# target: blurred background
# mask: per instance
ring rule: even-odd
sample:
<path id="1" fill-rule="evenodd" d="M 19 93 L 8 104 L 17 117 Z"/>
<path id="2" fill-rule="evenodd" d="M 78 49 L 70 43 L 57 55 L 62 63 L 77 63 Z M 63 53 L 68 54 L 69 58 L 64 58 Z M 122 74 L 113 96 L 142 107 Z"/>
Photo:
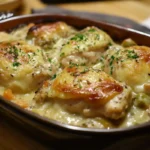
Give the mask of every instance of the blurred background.
<path id="1" fill-rule="evenodd" d="M 91 0 L 93 1 L 87 0 L 89 1 L 85 0 L 0 0 L 0 11 L 1 13 L 6 12 L 12 12 L 16 15 L 21 15 L 28 14 L 32 13 L 32 9 L 40 9 L 44 8 L 49 5 L 53 5 L 70 10 L 79 11 L 86 11 L 90 12 L 103 13 L 107 14 L 120 16 L 129 18 L 135 21 L 140 22 L 144 21 L 146 19 L 150 16 L 150 0 L 131 0 L 117 0 L 119 1 L 113 0 Z"/>
<path id="2" fill-rule="evenodd" d="M 150 0 L 91 0 L 93 1 L 87 0 L 0 0 L 0 20 L 8 18 L 15 16 L 22 15 L 40 13 L 60 14 L 73 15 L 82 17 L 90 19 L 93 19 L 105 22 L 116 24 L 127 27 L 131 28 L 148 33 L 150 34 Z"/>

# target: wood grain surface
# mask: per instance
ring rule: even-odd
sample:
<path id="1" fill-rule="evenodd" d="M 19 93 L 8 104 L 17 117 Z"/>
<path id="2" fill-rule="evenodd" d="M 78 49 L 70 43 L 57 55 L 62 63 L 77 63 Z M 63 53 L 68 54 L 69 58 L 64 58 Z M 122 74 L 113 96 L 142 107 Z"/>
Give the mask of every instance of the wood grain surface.
<path id="1" fill-rule="evenodd" d="M 81 11 L 97 12 L 101 13 L 105 13 L 114 15 L 123 16 L 134 20 L 138 22 L 141 22 L 147 18 L 150 17 L 150 0 L 137 1 L 100 1 L 94 2 L 76 3 L 60 4 L 56 4 L 60 7 L 72 10 Z M 24 135 L 24 133 L 19 129 L 15 126 L 7 122 L 5 118 L 1 116 L 0 117 L 0 150 L 47 150 L 51 148 L 47 148 L 39 142 L 37 142 L 34 138 L 30 138 L 28 135 Z M 23 4 L 20 8 L 20 14 L 27 14 L 31 13 L 31 9 L 34 8 L 43 8 L 47 5 L 40 2 L 42 1 L 36 0 L 23 0 Z"/>
<path id="2" fill-rule="evenodd" d="M 138 22 L 140 22 L 144 20 L 149 17 L 150 17 L 150 0 L 140 0 L 136 1 L 136 0 L 131 1 L 126 0 L 122 1 L 101 1 L 91 2 L 77 3 L 73 3 L 57 4 L 57 6 L 71 10 L 82 11 L 94 12 L 103 13 L 120 16 L 126 17 L 134 20 Z M 27 14 L 31 13 L 31 9 L 34 8 L 43 8 L 47 5 L 45 4 L 44 4 L 39 0 L 32 0 L 32 2 L 29 2 L 29 0 L 24 0 L 23 3 L 23 8 L 22 6 L 21 14 Z"/>

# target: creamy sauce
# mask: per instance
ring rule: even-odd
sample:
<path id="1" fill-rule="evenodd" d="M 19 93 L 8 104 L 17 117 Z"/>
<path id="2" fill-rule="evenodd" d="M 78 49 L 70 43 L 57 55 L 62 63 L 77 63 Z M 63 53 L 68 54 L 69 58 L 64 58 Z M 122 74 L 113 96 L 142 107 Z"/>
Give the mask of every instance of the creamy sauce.
<path id="1" fill-rule="evenodd" d="M 92 128 L 106 128 L 108 129 L 113 128 L 117 128 L 128 127 L 140 124 L 146 122 L 148 122 L 150 119 L 149 112 L 139 108 L 132 106 L 132 107 L 126 117 L 122 120 L 117 121 L 117 123 L 113 122 L 112 124 L 111 120 L 105 119 L 101 117 L 89 118 L 84 117 L 78 114 L 73 114 L 65 111 L 62 106 L 57 103 L 46 102 L 44 104 L 29 108 L 34 112 L 37 113 L 50 119 L 56 120 L 60 122 L 65 124 L 65 123 L 76 126 Z"/>
<path id="2" fill-rule="evenodd" d="M 134 106 L 133 106 L 130 111 L 127 115 L 123 122 L 121 123 L 120 127 L 129 127 L 135 125 L 142 124 L 140 123 L 148 122 L 150 119 L 150 118 L 148 110 L 146 111 L 142 109 L 138 108 Z"/>
<path id="3" fill-rule="evenodd" d="M 62 123 L 65 123 L 76 126 L 92 128 L 110 128 L 114 126 L 108 120 L 98 117 L 94 118 L 87 118 L 80 116 L 82 115 L 77 114 L 73 114 L 65 111 L 62 106 L 57 103 L 46 102 L 46 103 L 37 106 L 30 109 L 34 112 L 51 119 L 56 120 Z"/>

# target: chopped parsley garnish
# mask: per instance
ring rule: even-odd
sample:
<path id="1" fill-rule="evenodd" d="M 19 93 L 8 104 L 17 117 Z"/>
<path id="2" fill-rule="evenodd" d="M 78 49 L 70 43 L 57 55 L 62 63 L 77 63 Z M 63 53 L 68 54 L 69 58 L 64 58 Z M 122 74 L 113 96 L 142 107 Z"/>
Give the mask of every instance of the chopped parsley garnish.
<path id="1" fill-rule="evenodd" d="M 41 52 L 41 50 L 39 49 L 36 50 L 39 52 Z"/>
<path id="2" fill-rule="evenodd" d="M 81 73 L 83 74 L 89 71 L 89 69 L 87 67 L 85 68 L 84 69 Z"/>
<path id="3" fill-rule="evenodd" d="M 99 40 L 100 39 L 100 35 L 98 34 L 96 34 L 95 40 Z M 95 45 L 95 44 L 94 43 L 94 45 Z"/>
<path id="4" fill-rule="evenodd" d="M 73 38 L 72 36 L 71 40 L 78 41 L 86 40 L 87 39 L 85 35 L 78 33 L 80 34 L 76 34 Z"/>
<path id="5" fill-rule="evenodd" d="M 48 60 L 51 64 L 52 59 L 50 58 L 48 58 Z"/>
<path id="6" fill-rule="evenodd" d="M 112 76 L 113 72 L 113 65 L 112 65 L 115 59 L 114 55 L 113 54 L 110 58 L 110 63 L 109 61 L 110 69 L 110 73 Z"/>
<path id="7" fill-rule="evenodd" d="M 33 53 L 34 57 L 36 54 L 34 51 Z"/>
<path id="8" fill-rule="evenodd" d="M 109 41 L 108 46 L 112 46 L 112 43 L 110 42 Z"/>
<path id="9" fill-rule="evenodd" d="M 93 28 L 92 28 L 87 31 L 91 32 L 93 32 L 97 31 Z"/>
<path id="10" fill-rule="evenodd" d="M 17 58 L 19 54 L 18 55 L 18 50 L 15 46 L 14 49 L 14 53 L 13 51 L 14 54 L 14 56 L 17 60 Z"/>
<path id="11" fill-rule="evenodd" d="M 11 64 L 15 67 L 19 67 L 17 66 L 22 65 L 18 62 L 13 62 L 13 64 Z"/>
<path id="12" fill-rule="evenodd" d="M 49 71 L 52 71 L 52 69 L 53 68 L 49 67 Z"/>
<path id="13" fill-rule="evenodd" d="M 8 53 L 11 54 L 13 53 L 13 49 L 11 47 Z"/>
<path id="14" fill-rule="evenodd" d="M 77 44 L 75 48 L 78 50 L 80 49 L 80 46 L 78 45 Z"/>
<path id="15" fill-rule="evenodd" d="M 113 66 L 111 66 L 110 71 L 111 76 L 113 73 Z"/>
<path id="16" fill-rule="evenodd" d="M 79 83 L 79 87 L 81 90 L 82 86 L 81 83 Z"/>
<path id="17" fill-rule="evenodd" d="M 60 57 L 64 56 L 66 54 L 64 52 L 60 54 Z"/>
<path id="18" fill-rule="evenodd" d="M 85 66 L 87 64 L 83 63 L 82 62 L 81 66 Z"/>
<path id="19" fill-rule="evenodd" d="M 103 62 L 104 60 L 104 56 L 101 56 L 100 60 L 98 61 Z"/>
<path id="20" fill-rule="evenodd" d="M 52 79 L 52 80 L 56 78 L 56 76 L 58 75 L 54 74 L 51 79 Z"/>
<path id="21" fill-rule="evenodd" d="M 116 55 L 119 55 L 120 50 L 117 50 Z"/>
<path id="22" fill-rule="evenodd" d="M 133 59 L 135 59 L 139 57 L 133 50 L 128 50 L 128 52 L 127 57 Z"/>
<path id="23" fill-rule="evenodd" d="M 69 68 L 76 67 L 74 66 L 79 66 L 79 64 L 74 63 L 70 62 L 69 64 Z"/>
<path id="24" fill-rule="evenodd" d="M 113 55 L 112 55 L 110 59 L 110 61 L 109 65 L 111 66 L 112 65 L 115 58 Z"/>
<path id="25" fill-rule="evenodd" d="M 29 59 L 31 57 L 29 53 L 28 56 Z"/>
<path id="26" fill-rule="evenodd" d="M 15 55 L 14 56 L 14 59 L 17 59 L 19 54 L 19 49 L 16 49 L 18 48 L 14 46 L 12 47 L 11 47 L 8 53 L 11 54 Z"/>

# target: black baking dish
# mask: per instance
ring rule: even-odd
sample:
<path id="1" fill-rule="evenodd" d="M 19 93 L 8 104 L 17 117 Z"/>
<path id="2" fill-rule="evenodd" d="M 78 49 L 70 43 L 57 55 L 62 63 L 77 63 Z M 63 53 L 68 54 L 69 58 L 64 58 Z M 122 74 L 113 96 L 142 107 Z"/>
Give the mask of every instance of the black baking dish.
<path id="1" fill-rule="evenodd" d="M 138 147 L 140 143 L 148 144 L 148 140 L 150 131 L 150 122 L 135 126 L 127 128 L 111 129 L 91 129 L 78 127 L 67 125 L 45 118 L 33 113 L 23 109 L 16 105 L 6 100 L 2 97 L 0 97 L 0 112 L 4 114 L 8 118 L 17 123 L 18 125 L 23 127 L 29 133 L 36 136 L 41 140 L 48 144 L 49 146 L 60 149 L 102 149 L 104 148 L 109 150 L 118 148 L 120 146 L 122 150 L 126 149 L 130 150 Z M 76 17 L 61 15 L 55 15 L 43 14 L 41 15 L 31 15 L 15 17 L 10 19 L 5 20 L 0 22 L 0 31 L 8 31 L 22 24 L 27 24 L 31 22 L 39 23 L 46 22 L 63 21 L 77 28 L 83 28 L 87 26 L 92 26 L 90 25 L 96 26 L 102 29 L 108 33 L 114 40 L 121 41 L 129 37 L 133 39 L 137 44 L 142 45 L 150 46 L 150 35 L 131 29 L 126 28 L 101 22 L 84 19 Z"/>

